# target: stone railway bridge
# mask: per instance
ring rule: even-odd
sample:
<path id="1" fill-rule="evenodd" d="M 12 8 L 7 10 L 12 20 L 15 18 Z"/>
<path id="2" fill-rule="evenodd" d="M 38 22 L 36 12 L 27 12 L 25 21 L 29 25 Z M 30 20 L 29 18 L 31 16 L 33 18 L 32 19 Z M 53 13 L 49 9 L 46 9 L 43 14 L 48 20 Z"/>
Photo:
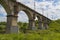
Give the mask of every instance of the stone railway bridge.
<path id="1" fill-rule="evenodd" d="M 38 29 L 48 29 L 48 24 L 49 24 L 51 20 L 48 18 L 44 16 L 32 9 L 19 2 L 16 2 L 16 0 L 0 0 L 0 4 L 4 7 L 7 13 L 7 20 L 6 33 L 18 33 L 19 28 L 18 27 L 17 23 L 18 13 L 20 11 L 24 11 L 27 15 L 29 19 L 29 25 L 28 29 L 33 30 L 35 29 L 35 17 L 39 18 L 38 19 Z"/>

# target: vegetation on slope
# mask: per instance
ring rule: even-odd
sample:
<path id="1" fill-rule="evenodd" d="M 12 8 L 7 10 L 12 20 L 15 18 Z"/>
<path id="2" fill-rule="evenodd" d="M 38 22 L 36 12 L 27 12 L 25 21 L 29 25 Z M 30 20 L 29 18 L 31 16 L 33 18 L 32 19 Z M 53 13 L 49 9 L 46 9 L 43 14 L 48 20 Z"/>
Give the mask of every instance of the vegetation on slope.
<path id="1" fill-rule="evenodd" d="M 60 32 L 60 21 L 58 20 L 54 21 L 52 21 L 49 25 L 49 30 L 56 32 Z"/>
<path id="2" fill-rule="evenodd" d="M 0 34 L 0 40 L 60 40 L 60 20 L 55 20 L 57 21 L 52 21 L 49 25 L 49 29 L 47 30 L 34 30 L 36 31 L 32 30 L 34 31 L 30 30 L 29 33 L 25 33 L 21 32 L 17 34 Z M 18 24 L 21 30 L 22 29 L 26 29 L 27 25 L 27 23 L 18 23 Z M 1 26 L 3 23 L 0 24 Z"/>

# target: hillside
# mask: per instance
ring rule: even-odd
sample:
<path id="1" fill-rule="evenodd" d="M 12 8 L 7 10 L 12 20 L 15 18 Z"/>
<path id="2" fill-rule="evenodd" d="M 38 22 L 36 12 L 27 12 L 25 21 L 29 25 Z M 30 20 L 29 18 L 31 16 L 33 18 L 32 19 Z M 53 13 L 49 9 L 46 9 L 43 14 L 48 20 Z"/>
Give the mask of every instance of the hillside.
<path id="1" fill-rule="evenodd" d="M 49 30 L 57 32 L 60 32 L 60 20 L 54 20 L 56 21 L 52 21 L 49 25 Z"/>
<path id="2" fill-rule="evenodd" d="M 25 33 L 21 32 L 18 34 L 0 34 L 0 40 L 60 40 L 60 20 L 55 20 L 57 21 L 52 21 L 49 25 L 49 29 L 47 30 L 34 30 L 36 31 L 32 30 L 34 31 L 30 30 L 29 32 Z M 27 25 L 27 23 L 18 23 L 23 30 L 24 29 L 25 29 Z M 5 23 L 0 23 L 0 25 L 5 25 Z M 20 25 L 20 24 L 21 24 L 22 25 Z"/>

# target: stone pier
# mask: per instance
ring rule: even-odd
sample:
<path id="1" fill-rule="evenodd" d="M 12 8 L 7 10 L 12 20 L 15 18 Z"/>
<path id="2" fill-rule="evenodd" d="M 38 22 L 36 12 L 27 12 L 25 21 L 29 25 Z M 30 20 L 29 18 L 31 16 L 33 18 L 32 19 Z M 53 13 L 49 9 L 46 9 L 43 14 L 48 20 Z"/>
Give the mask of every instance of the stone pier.
<path id="1" fill-rule="evenodd" d="M 18 33 L 18 29 L 17 22 L 17 18 L 18 16 L 11 15 L 7 15 L 7 22 L 6 33 Z"/>

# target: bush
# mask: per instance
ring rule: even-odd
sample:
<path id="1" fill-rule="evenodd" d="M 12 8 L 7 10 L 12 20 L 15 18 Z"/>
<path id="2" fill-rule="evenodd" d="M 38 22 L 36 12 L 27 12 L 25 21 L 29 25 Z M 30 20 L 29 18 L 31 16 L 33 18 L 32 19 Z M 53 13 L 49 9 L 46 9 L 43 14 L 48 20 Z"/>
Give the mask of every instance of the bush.
<path id="1" fill-rule="evenodd" d="M 49 29 L 47 30 L 27 30 L 26 32 L 28 33 L 21 32 L 17 34 L 0 34 L 0 40 L 60 40 L 60 22 L 58 21 L 52 21 L 49 25 Z M 26 23 L 18 23 L 20 28 L 21 28 L 20 31 L 21 29 L 25 31 L 26 28 L 27 28 L 27 24 Z M 21 26 L 19 25 L 21 24 Z M 58 22 L 59 22 L 59 23 L 58 24 Z M 2 24 L 3 24 L 3 23 L 2 22 Z M 3 26 L 3 28 L 4 28 L 4 27 Z M 1 27 L 1 29 L 2 29 L 2 28 Z"/>

